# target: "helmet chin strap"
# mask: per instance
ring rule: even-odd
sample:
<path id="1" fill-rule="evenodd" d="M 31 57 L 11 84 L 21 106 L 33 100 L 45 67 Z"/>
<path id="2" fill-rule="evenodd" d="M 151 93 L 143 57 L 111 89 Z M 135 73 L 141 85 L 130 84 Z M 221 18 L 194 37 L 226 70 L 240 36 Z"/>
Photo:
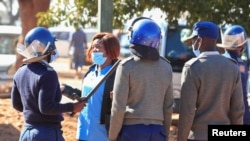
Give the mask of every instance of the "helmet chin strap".
<path id="1" fill-rule="evenodd" d="M 244 46 L 240 48 L 238 53 L 240 54 L 238 55 L 242 55 L 245 50 L 245 47 Z"/>
<path id="2" fill-rule="evenodd" d="M 51 54 L 50 52 L 47 58 L 46 56 L 46 61 L 50 63 L 51 61 L 52 63 L 51 58 L 52 52 Z"/>
<path id="3" fill-rule="evenodd" d="M 29 63 L 36 62 L 46 59 L 47 62 L 48 60 L 48 55 L 50 54 L 45 54 L 47 55 L 38 56 L 40 57 L 29 58 L 25 58 L 23 61 L 23 63 Z"/>

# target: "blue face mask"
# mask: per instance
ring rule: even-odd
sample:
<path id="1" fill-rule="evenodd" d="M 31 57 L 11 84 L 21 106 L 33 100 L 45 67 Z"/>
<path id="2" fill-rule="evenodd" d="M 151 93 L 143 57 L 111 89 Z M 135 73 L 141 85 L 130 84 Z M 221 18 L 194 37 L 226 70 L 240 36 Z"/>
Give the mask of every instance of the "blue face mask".
<path id="1" fill-rule="evenodd" d="M 103 65 L 105 62 L 107 58 L 108 57 L 104 57 L 103 54 L 103 52 L 92 52 L 91 57 L 92 55 L 92 60 L 94 63 L 95 64 L 99 65 Z"/>
<path id="2" fill-rule="evenodd" d="M 193 46 L 193 54 L 194 52 L 195 56 L 199 56 L 200 54 L 200 53 L 199 49 L 195 50 Z"/>
<path id="3" fill-rule="evenodd" d="M 54 51 L 54 54 L 51 54 L 50 58 L 50 62 L 49 63 L 53 62 L 55 60 L 58 58 L 58 52 L 56 48 Z"/>

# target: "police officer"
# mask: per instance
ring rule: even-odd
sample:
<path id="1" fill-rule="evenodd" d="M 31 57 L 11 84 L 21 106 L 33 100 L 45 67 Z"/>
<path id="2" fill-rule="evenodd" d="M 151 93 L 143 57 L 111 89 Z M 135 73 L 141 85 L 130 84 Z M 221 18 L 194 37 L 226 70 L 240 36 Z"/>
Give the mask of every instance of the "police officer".
<path id="1" fill-rule="evenodd" d="M 43 141 L 47 140 L 52 141 L 64 141 L 61 129 L 61 121 L 63 121 L 62 112 L 79 112 L 85 106 L 85 102 L 69 103 L 60 103 L 62 95 L 59 83 L 58 77 L 55 71 L 49 64 L 51 62 L 55 60 L 57 56 L 57 50 L 55 44 L 55 39 L 48 29 L 43 27 L 35 27 L 26 34 L 24 41 L 25 45 L 18 44 L 17 49 L 18 53 L 25 57 L 24 64 L 17 71 L 14 76 L 13 84 L 11 94 L 12 104 L 15 109 L 23 113 L 24 120 L 25 122 L 20 135 L 19 141 L 34 140 L 39 141 Z"/>
<path id="2" fill-rule="evenodd" d="M 116 73 L 113 92 L 113 99 L 112 104 L 109 137 L 109 141 L 143 141 L 166 141 L 168 138 L 171 121 L 171 117 L 173 109 L 173 96 L 172 73 L 172 68 L 168 60 L 161 58 L 157 49 L 158 49 L 161 38 L 161 30 L 157 23 L 151 19 L 144 17 L 139 17 L 132 22 L 130 29 L 130 36 L 129 40 L 130 44 L 130 49 L 133 55 L 123 60 L 118 66 Z"/>
<path id="3" fill-rule="evenodd" d="M 234 60 L 230 58 L 223 57 L 217 50 L 216 45 L 219 31 L 217 26 L 215 23 L 208 21 L 199 21 L 194 24 L 192 35 L 187 39 L 191 39 L 193 51 L 197 57 L 191 59 L 187 62 L 185 64 L 182 71 L 181 82 L 181 93 L 180 106 L 177 141 L 195 141 L 208 140 L 208 125 L 215 124 L 223 125 L 238 124 L 243 124 L 243 118 L 244 108 L 240 75 L 240 72 Z"/>
<path id="4" fill-rule="evenodd" d="M 222 36 L 222 42 L 221 44 L 217 44 L 217 46 L 225 49 L 225 53 L 229 55 L 226 56 L 230 55 L 228 56 L 236 60 L 241 74 L 241 78 L 243 91 L 243 95 L 245 108 L 244 116 L 243 120 L 244 124 L 250 124 L 250 114 L 248 102 L 247 81 L 248 83 L 248 70 L 247 65 L 241 58 L 241 56 L 244 51 L 247 47 L 247 36 L 245 31 L 243 27 L 239 25 L 233 25 L 229 27 L 228 27 Z"/>

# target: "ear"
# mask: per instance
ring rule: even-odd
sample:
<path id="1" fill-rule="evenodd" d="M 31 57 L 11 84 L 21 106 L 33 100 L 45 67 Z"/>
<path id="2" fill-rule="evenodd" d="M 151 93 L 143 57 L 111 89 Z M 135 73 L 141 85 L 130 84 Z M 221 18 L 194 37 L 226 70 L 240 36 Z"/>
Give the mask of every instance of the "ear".
<path id="1" fill-rule="evenodd" d="M 204 43 L 206 41 L 204 40 L 200 37 L 198 37 L 196 41 L 201 47 L 202 43 Z"/>
<path id="2" fill-rule="evenodd" d="M 200 42 L 203 40 L 201 36 L 200 38 L 198 35 L 197 41 Z"/>

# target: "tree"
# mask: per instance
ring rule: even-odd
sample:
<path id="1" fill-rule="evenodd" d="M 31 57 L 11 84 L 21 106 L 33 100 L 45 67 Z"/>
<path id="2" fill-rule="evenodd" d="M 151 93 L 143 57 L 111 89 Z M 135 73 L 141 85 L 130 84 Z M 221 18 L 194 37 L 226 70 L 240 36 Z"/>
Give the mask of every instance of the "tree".
<path id="1" fill-rule="evenodd" d="M 212 21 L 220 25 L 225 23 L 230 24 L 239 24 L 245 27 L 246 31 L 250 31 L 250 27 L 248 24 L 250 21 L 250 7 L 250 1 L 242 0 L 243 1 L 229 0 L 165 0 L 114 0 L 114 4 L 113 23 L 114 28 L 122 28 L 127 21 L 135 16 L 141 16 L 145 10 L 149 10 L 153 8 L 160 8 L 166 15 L 166 20 L 171 24 L 176 24 L 176 20 L 181 17 L 186 18 L 188 24 L 191 25 L 199 20 L 207 20 Z M 40 24 L 57 25 L 68 20 L 67 25 L 73 25 L 74 22 L 80 22 L 83 26 L 96 25 L 97 5 L 97 0 L 74 0 L 76 6 L 68 5 L 70 0 L 58 0 L 59 4 L 56 5 L 50 8 L 51 9 L 47 12 L 39 14 Z M 62 4 L 66 5 L 62 8 Z"/>
<path id="2" fill-rule="evenodd" d="M 2 4 L 5 8 L 3 9 L 7 9 L 5 11 L 1 11 L 3 15 L 6 14 L 8 18 L 8 22 L 4 22 L 1 20 L 3 20 L 1 16 L 0 20 L 0 24 L 10 25 L 14 25 L 16 21 L 17 21 L 19 17 L 19 14 L 18 9 L 17 11 L 14 7 L 14 1 L 16 0 L 0 0 L 0 4 L 1 2 Z M 2 8 L 1 10 L 3 10 Z"/>
<path id="3" fill-rule="evenodd" d="M 67 0 L 57 0 L 57 2 L 47 11 L 43 12 L 39 12 L 37 16 L 39 17 L 38 24 L 40 25 L 44 24 L 52 26 L 57 25 L 59 25 L 63 23 L 67 26 L 72 26 L 81 25 L 84 27 L 92 26 L 96 26 L 97 22 L 97 18 L 98 4 L 98 0 L 73 0 L 75 1 Z"/>
<path id="4" fill-rule="evenodd" d="M 22 33 L 19 39 L 18 40 L 19 43 L 23 43 L 24 42 L 24 38 L 27 32 L 36 26 L 37 26 L 37 20 L 36 14 L 39 12 L 47 11 L 49 9 L 50 1 L 51 0 L 18 0 L 20 11 L 20 17 L 21 21 Z M 22 61 L 23 57 L 21 55 L 17 54 L 16 61 L 16 65 L 15 63 L 16 71 L 22 63 Z M 48 26 L 45 24 L 41 25 L 44 26 Z"/>

